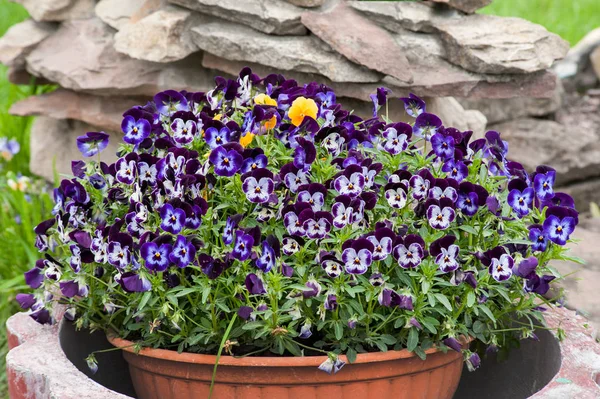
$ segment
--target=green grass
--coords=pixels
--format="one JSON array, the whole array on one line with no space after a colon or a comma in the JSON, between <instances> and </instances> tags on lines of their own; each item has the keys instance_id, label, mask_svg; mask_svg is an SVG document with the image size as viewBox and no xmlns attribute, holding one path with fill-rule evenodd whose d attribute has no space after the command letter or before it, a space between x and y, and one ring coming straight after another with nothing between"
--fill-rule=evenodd
<instances>
[{"instance_id":1,"label":"green grass","mask_svg":"<svg viewBox=\"0 0 600 399\"><path fill-rule=\"evenodd\" d=\"M523 18L539 24L545 27L550 31L558 34L573 45L577 43L588 32L600 26L600 0L494 0L491 4L479 12L502 16L511 16Z\"/></svg>"}]
</instances>

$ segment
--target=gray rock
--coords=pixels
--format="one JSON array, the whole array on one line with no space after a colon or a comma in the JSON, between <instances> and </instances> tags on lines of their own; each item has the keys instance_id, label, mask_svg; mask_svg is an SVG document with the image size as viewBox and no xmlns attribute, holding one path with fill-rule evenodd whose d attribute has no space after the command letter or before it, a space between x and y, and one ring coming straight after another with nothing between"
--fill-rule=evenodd
<instances>
[{"instance_id":1,"label":"gray rock","mask_svg":"<svg viewBox=\"0 0 600 399\"><path fill-rule=\"evenodd\" d=\"M520 73L529 73L549 68L555 60L563 58L569 49L568 43L555 34L550 33L543 27L521 19L477 14L453 22L449 22L437 25L446 49L448 61L474 72L495 74Z\"/></svg>"},{"instance_id":2,"label":"gray rock","mask_svg":"<svg viewBox=\"0 0 600 399\"><path fill-rule=\"evenodd\" d=\"M426 100L428 112L431 112L439 116L445 126L454 127L462 131L471 130L478 137L483 137L487 121L481 112L474 111L467 111L454 97L438 97L436 98L430 98Z\"/></svg>"},{"instance_id":3,"label":"gray rock","mask_svg":"<svg viewBox=\"0 0 600 399\"><path fill-rule=\"evenodd\" d=\"M95 11L96 15L104 22L113 28L119 30L124 26L129 23L131 18L146 2L146 0L131 0L124 2L121 0L101 0L96 4Z\"/></svg>"},{"instance_id":4,"label":"gray rock","mask_svg":"<svg viewBox=\"0 0 600 399\"><path fill-rule=\"evenodd\" d=\"M71 19L81 19L88 18L94 15L95 0L12 0L15 2L23 5L35 21L63 21Z\"/></svg>"},{"instance_id":5,"label":"gray rock","mask_svg":"<svg viewBox=\"0 0 600 399\"><path fill-rule=\"evenodd\" d=\"M42 22L36 22L33 20L29 19L13 26L0 38L0 63L7 66L22 67L25 62L25 58L31 51L34 47L56 30L54 24Z\"/></svg>"},{"instance_id":6,"label":"gray rock","mask_svg":"<svg viewBox=\"0 0 600 399\"><path fill-rule=\"evenodd\" d=\"M306 30L300 20L301 15L304 10L286 2L281 0L168 0L172 3L213 16L249 26L257 30L268 34L283 35L306 35Z\"/></svg>"},{"instance_id":7,"label":"gray rock","mask_svg":"<svg viewBox=\"0 0 600 399\"><path fill-rule=\"evenodd\" d=\"M600 79L600 44L590 55L590 59L595 72L598 79Z\"/></svg>"},{"instance_id":8,"label":"gray rock","mask_svg":"<svg viewBox=\"0 0 600 399\"><path fill-rule=\"evenodd\" d=\"M590 64L590 55L594 49L600 46L600 26L586 34L576 45L571 48L564 59L556 63L553 67L559 77L563 79L572 77L584 70Z\"/></svg>"},{"instance_id":9,"label":"gray rock","mask_svg":"<svg viewBox=\"0 0 600 399\"><path fill-rule=\"evenodd\" d=\"M529 118L522 118L499 124L489 126L489 130L495 130L501 133L503 138L509 142L509 153L508 158L523 164L527 170L532 171L539 165L550 165L557 170L557 184L563 184L571 180L581 172L586 167L591 167L599 173L598 164L600 160L600 143L597 143L598 137L595 132L582 129L575 135L572 130L554 121ZM588 152L596 154L595 164L592 164L594 156L585 157L581 154Z\"/></svg>"},{"instance_id":10,"label":"gray rock","mask_svg":"<svg viewBox=\"0 0 600 399\"><path fill-rule=\"evenodd\" d=\"M503 99L482 99L460 98L457 100L466 108L479 110L486 116L488 123L492 124L530 116L543 116L551 114L557 111L562 106L563 100L563 92L560 80L558 80L556 89L553 96L549 98L519 97Z\"/></svg>"},{"instance_id":11,"label":"gray rock","mask_svg":"<svg viewBox=\"0 0 600 399\"><path fill-rule=\"evenodd\" d=\"M227 22L215 22L204 23L192 29L195 43L200 49L220 57L236 61L255 62L281 70L292 70L300 72L317 73L325 76L333 81L342 82L376 82L380 80L379 74L351 62L332 50L314 36L292 37L266 35L249 28Z\"/></svg>"},{"instance_id":12,"label":"gray rock","mask_svg":"<svg viewBox=\"0 0 600 399\"><path fill-rule=\"evenodd\" d=\"M464 12L469 13L473 13L477 10L482 8L490 4L493 0L431 0L438 3L444 3L451 7Z\"/></svg>"},{"instance_id":13,"label":"gray rock","mask_svg":"<svg viewBox=\"0 0 600 399\"><path fill-rule=\"evenodd\" d=\"M436 24L441 23L445 20L452 19L461 18L463 14L451 9L446 8L442 9L433 7L430 3L422 2L392 2L348 1L349 5L384 28L393 32L399 33L406 29L418 32L434 32Z\"/></svg>"},{"instance_id":14,"label":"gray rock","mask_svg":"<svg viewBox=\"0 0 600 399\"><path fill-rule=\"evenodd\" d=\"M37 96L32 96L13 104L9 111L11 115L26 116L44 116L56 119L71 119L81 121L93 125L102 130L118 132L123 118L122 114L133 106L145 103L149 98L141 99L115 96L111 97L95 96L61 89L49 93Z\"/></svg>"},{"instance_id":15,"label":"gray rock","mask_svg":"<svg viewBox=\"0 0 600 399\"><path fill-rule=\"evenodd\" d=\"M321 6L322 5L327 1L325 0L286 0L287 2L300 7L312 8Z\"/></svg>"},{"instance_id":16,"label":"gray rock","mask_svg":"<svg viewBox=\"0 0 600 399\"><path fill-rule=\"evenodd\" d=\"M335 50L350 60L364 66L391 76L403 82L411 83L412 79L409 62L403 52L388 32L373 23L348 6L343 2L341 2L326 12L307 12L302 15L302 23L314 34L328 44Z\"/></svg>"},{"instance_id":17,"label":"gray rock","mask_svg":"<svg viewBox=\"0 0 600 399\"><path fill-rule=\"evenodd\" d=\"M167 6L134 23L127 23L116 34L114 38L114 45L116 50L133 58L149 61L165 63L181 60L199 49L193 42L190 36L190 27L199 24L199 16L191 11L175 6Z\"/></svg>"},{"instance_id":18,"label":"gray rock","mask_svg":"<svg viewBox=\"0 0 600 399\"><path fill-rule=\"evenodd\" d=\"M152 62L136 60L117 52L113 46L113 30L98 19L69 21L62 24L57 32L45 40L32 51L26 59L28 72L56 83L67 89L110 95L153 95L157 92L167 89L202 91L214 85L213 80L214 73L200 68L200 56L192 55L184 60L166 65Z\"/></svg>"},{"instance_id":19,"label":"gray rock","mask_svg":"<svg viewBox=\"0 0 600 399\"><path fill-rule=\"evenodd\" d=\"M37 117L32 126L30 140L31 145L30 150L30 168L31 172L53 182L55 172L61 174L72 175L71 166L71 160L79 160L83 158L76 145L76 138L90 131L99 131L99 128L78 121L66 120L59 120L47 117ZM116 154L122 135L118 134L111 134L109 145L100 155L101 160L107 162L113 162L117 159Z\"/></svg>"},{"instance_id":20,"label":"gray rock","mask_svg":"<svg viewBox=\"0 0 600 399\"><path fill-rule=\"evenodd\" d=\"M574 199L576 208L580 211L586 211L590 208L590 203L593 202L600 204L600 179L592 179L587 181L578 183L571 184L557 188L558 191L564 192L570 194Z\"/></svg>"}]
</instances>

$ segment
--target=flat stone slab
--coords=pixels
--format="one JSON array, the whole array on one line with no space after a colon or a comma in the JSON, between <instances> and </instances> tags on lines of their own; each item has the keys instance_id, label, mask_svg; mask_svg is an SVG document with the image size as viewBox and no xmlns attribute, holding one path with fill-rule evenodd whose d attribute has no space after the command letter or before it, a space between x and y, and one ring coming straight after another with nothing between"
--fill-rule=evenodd
<instances>
[{"instance_id":1,"label":"flat stone slab","mask_svg":"<svg viewBox=\"0 0 600 399\"><path fill-rule=\"evenodd\" d=\"M24 313L19 313L9 319L6 326L11 349L6 359L10 399L40 399L44 398L61 399L131 399L129 397L110 390L98 384L79 371L66 357L60 346L58 339L58 324L51 326L41 326Z\"/></svg>"},{"instance_id":2,"label":"flat stone slab","mask_svg":"<svg viewBox=\"0 0 600 399\"><path fill-rule=\"evenodd\" d=\"M167 6L133 23L124 24L114 37L114 47L118 52L137 59L155 62L166 63L181 60L199 49L190 37L190 28L198 23L199 19L197 14L183 8L172 6Z\"/></svg>"},{"instance_id":3,"label":"flat stone slab","mask_svg":"<svg viewBox=\"0 0 600 399\"><path fill-rule=\"evenodd\" d=\"M37 22L31 19L28 19L11 27L0 39L0 63L10 67L22 67L25 63L25 58L33 49L37 45L56 30L55 24L43 22Z\"/></svg>"},{"instance_id":4,"label":"flat stone slab","mask_svg":"<svg viewBox=\"0 0 600 399\"><path fill-rule=\"evenodd\" d=\"M300 72L317 73L337 82L376 82L380 80L380 74L352 62L335 52L314 36L293 37L268 35L244 26L222 21L206 22L193 28L194 40L199 48L214 55L236 61L254 62L282 70L294 70Z\"/></svg>"},{"instance_id":5,"label":"flat stone slab","mask_svg":"<svg viewBox=\"0 0 600 399\"><path fill-rule=\"evenodd\" d=\"M14 104L8 112L13 115L24 116L46 116L55 119L75 119L97 127L103 130L111 132L120 132L123 112L135 105L145 104L144 100L140 99L116 96L112 97L104 97L91 95L63 89L59 89L50 93L36 96L31 96Z\"/></svg>"},{"instance_id":6,"label":"flat stone slab","mask_svg":"<svg viewBox=\"0 0 600 399\"><path fill-rule=\"evenodd\" d=\"M369 68L391 76L405 83L412 83L411 67L404 53L387 31L374 24L369 20L351 8L345 2L341 2L325 12L305 12L301 18L302 23L314 34L328 44L336 51L352 61Z\"/></svg>"},{"instance_id":7,"label":"flat stone slab","mask_svg":"<svg viewBox=\"0 0 600 399\"><path fill-rule=\"evenodd\" d=\"M198 91L203 91L214 85L213 72L198 68L200 57L194 54L183 60L166 65L152 62L133 59L114 50L114 30L97 18L92 19L64 22L57 31L41 43L26 57L27 69L30 73L56 83L67 89L109 95L143 95L152 96L156 93L168 89Z\"/></svg>"},{"instance_id":8,"label":"flat stone slab","mask_svg":"<svg viewBox=\"0 0 600 399\"><path fill-rule=\"evenodd\" d=\"M448 60L457 65L474 72L496 74L517 73L531 73L549 68L555 61L564 57L569 49L569 44L558 36L547 31L544 27L519 18L475 14L458 20L437 25L436 28L440 33L446 49Z\"/></svg>"},{"instance_id":9,"label":"flat stone slab","mask_svg":"<svg viewBox=\"0 0 600 399\"><path fill-rule=\"evenodd\" d=\"M63 21L73 19L82 19L91 17L94 14L95 0L14 0L14 2L21 4L25 7L34 20L39 21Z\"/></svg>"},{"instance_id":10,"label":"flat stone slab","mask_svg":"<svg viewBox=\"0 0 600 399\"><path fill-rule=\"evenodd\" d=\"M172 3L210 15L237 23L244 24L267 34L284 35L306 35L306 30L300 20L301 15L304 10L285 1L279 0L168 0Z\"/></svg>"},{"instance_id":11,"label":"flat stone slab","mask_svg":"<svg viewBox=\"0 0 600 399\"><path fill-rule=\"evenodd\" d=\"M121 0L100 0L95 7L95 14L104 22L113 28L119 30L124 26L128 24L133 15L141 9L148 0L129 0L125 2Z\"/></svg>"}]
</instances>

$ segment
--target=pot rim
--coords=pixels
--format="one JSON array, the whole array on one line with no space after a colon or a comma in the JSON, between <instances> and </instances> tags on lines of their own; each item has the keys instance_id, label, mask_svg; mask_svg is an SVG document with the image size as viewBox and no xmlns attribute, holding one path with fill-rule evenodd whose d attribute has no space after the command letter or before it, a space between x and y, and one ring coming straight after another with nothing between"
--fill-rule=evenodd
<instances>
[{"instance_id":1,"label":"pot rim","mask_svg":"<svg viewBox=\"0 0 600 399\"><path fill-rule=\"evenodd\" d=\"M168 361L207 365L216 365L217 355L211 355L185 352L179 353L173 350L144 347L137 354L133 347L135 343L117 336L115 332L111 331L107 333L107 340L114 346L129 353ZM240 358L228 355L221 355L219 362L220 366L287 367L317 367L329 358L325 355L317 356L249 356ZM358 364L376 363L418 357L413 353L405 349L397 351L392 350L385 352L371 352L358 354L353 365ZM461 337L459 340L464 348L474 339L470 337ZM443 353L438 347L433 347L424 351L426 354ZM343 361L348 362L346 355L339 355Z\"/></svg>"}]
</instances>

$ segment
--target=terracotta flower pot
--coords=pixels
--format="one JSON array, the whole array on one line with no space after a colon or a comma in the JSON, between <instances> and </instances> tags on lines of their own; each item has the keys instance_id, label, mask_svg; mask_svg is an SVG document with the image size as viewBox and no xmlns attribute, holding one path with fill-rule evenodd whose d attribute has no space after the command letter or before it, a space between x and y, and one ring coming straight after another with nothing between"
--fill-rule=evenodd
<instances>
[{"instance_id":1,"label":"terracotta flower pot","mask_svg":"<svg viewBox=\"0 0 600 399\"><path fill-rule=\"evenodd\" d=\"M324 356L294 357L256 357L236 358L224 355L220 359L213 395L213 399L371 399L402 398L439 399L450 399L457 388L462 371L463 363L461 354L451 350L446 353L430 348L426 360L422 360L406 350L359 354L354 364L348 364L335 375L330 375L316 368L328 358ZM109 340L114 346L123 348L123 353L129 367L135 389L140 399L195 398L207 398L216 356L186 353L167 350L145 348L135 355L131 341L109 336Z\"/></svg>"}]
</instances>

